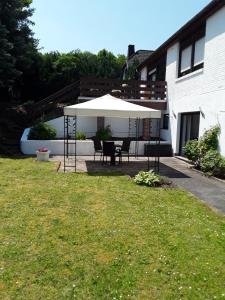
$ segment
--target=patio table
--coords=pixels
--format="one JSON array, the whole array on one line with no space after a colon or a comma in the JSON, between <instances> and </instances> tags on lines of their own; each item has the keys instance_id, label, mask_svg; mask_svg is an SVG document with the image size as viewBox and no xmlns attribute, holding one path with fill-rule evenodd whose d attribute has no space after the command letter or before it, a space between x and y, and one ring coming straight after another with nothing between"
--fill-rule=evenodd
<instances>
[{"instance_id":1,"label":"patio table","mask_svg":"<svg viewBox=\"0 0 225 300\"><path fill-rule=\"evenodd\" d=\"M115 142L110 140L105 141L108 142L110 142L114 144L114 149L115 149L110 157L110 165L115 166L116 160L115 162L116 154L117 153L119 152L116 152L116 148L121 147L121 145L119 144L115 144Z\"/></svg>"}]
</instances>

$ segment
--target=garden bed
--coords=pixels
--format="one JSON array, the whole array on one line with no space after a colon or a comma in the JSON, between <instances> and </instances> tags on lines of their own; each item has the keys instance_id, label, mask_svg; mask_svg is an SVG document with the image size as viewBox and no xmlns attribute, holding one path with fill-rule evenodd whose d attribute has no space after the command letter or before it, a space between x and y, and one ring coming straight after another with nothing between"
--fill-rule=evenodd
<instances>
[{"instance_id":1,"label":"garden bed","mask_svg":"<svg viewBox=\"0 0 225 300\"><path fill-rule=\"evenodd\" d=\"M28 137L30 130L30 128L26 128L28 129L25 129L21 138L20 144L22 153L28 155L34 155L36 152L36 150L42 147L46 147L50 150L52 155L63 155L64 153L64 140L62 139L44 140L29 140ZM76 141L77 149L77 155L83 155L85 156L90 155L94 155L94 147L93 142L90 138L85 140L78 140ZM144 155L144 145L148 142L144 140L140 140L138 144L138 155ZM135 148L136 140L132 140L130 148L130 153L131 155L135 153ZM122 138L117 138L113 137L115 138L110 138L110 140L113 140L119 144L122 144ZM74 146L73 144L74 140L71 140L71 144L69 147L69 151L73 151ZM161 141L161 144L167 144L169 143L165 141ZM151 141L151 145L152 143L153 145L157 142L155 141Z\"/></svg>"},{"instance_id":2,"label":"garden bed","mask_svg":"<svg viewBox=\"0 0 225 300\"><path fill-rule=\"evenodd\" d=\"M222 178L210 175L206 173L205 173L198 168L194 167L196 166L191 165L192 170L193 170L198 173L202 175L203 176L205 176L211 178L215 180L217 180L224 183L225 185L225 181L224 177Z\"/></svg>"},{"instance_id":3,"label":"garden bed","mask_svg":"<svg viewBox=\"0 0 225 300\"><path fill-rule=\"evenodd\" d=\"M184 148L184 153L185 157L191 161L196 169L204 173L205 175L212 176L222 179L225 179L225 157L222 156L218 150L219 146L219 142L218 137L220 133L220 128L217 124L217 126L212 127L208 130L206 130L202 136L197 140L191 140L187 142Z\"/></svg>"},{"instance_id":4,"label":"garden bed","mask_svg":"<svg viewBox=\"0 0 225 300\"><path fill-rule=\"evenodd\" d=\"M187 158L180 156L175 156L175 158L176 158L183 161L188 164L191 169L196 172L202 175L203 176L205 176L213 179L225 183L225 179L224 177L222 178L210 175L200 170L200 168L195 167L194 163L187 159Z\"/></svg>"}]
</instances>

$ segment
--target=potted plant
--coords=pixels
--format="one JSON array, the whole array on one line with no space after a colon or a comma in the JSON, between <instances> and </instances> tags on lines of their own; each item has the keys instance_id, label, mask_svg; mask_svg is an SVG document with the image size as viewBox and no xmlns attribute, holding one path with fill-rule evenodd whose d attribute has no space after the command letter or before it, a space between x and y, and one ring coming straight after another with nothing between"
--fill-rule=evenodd
<instances>
[{"instance_id":1,"label":"potted plant","mask_svg":"<svg viewBox=\"0 0 225 300\"><path fill-rule=\"evenodd\" d=\"M109 124L108 126L107 126L104 128L99 129L96 133L96 137L100 140L104 141L109 139L112 138L112 132Z\"/></svg>"},{"instance_id":2,"label":"potted plant","mask_svg":"<svg viewBox=\"0 0 225 300\"><path fill-rule=\"evenodd\" d=\"M76 134L76 140L85 140L86 138L86 137L85 133L84 133L80 131L79 130Z\"/></svg>"},{"instance_id":3,"label":"potted plant","mask_svg":"<svg viewBox=\"0 0 225 300\"><path fill-rule=\"evenodd\" d=\"M49 159L50 152L48 148L44 147L41 148L39 148L36 152L38 162L39 161L48 161Z\"/></svg>"}]
</instances>

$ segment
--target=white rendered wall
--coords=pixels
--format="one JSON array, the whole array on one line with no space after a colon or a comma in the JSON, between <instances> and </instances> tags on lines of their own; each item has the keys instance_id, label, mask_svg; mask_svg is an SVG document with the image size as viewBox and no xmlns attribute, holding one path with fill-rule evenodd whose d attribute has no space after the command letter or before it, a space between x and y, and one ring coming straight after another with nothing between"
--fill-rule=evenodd
<instances>
[{"instance_id":1,"label":"white rendered wall","mask_svg":"<svg viewBox=\"0 0 225 300\"><path fill-rule=\"evenodd\" d=\"M94 136L97 130L97 121L95 117L77 117L77 131L81 131L85 133L87 137L90 137ZM55 128L57 132L57 138L63 138L64 136L64 118L62 117L58 117L60 118L53 119L47 122L49 124Z\"/></svg>"},{"instance_id":2,"label":"white rendered wall","mask_svg":"<svg viewBox=\"0 0 225 300\"><path fill-rule=\"evenodd\" d=\"M105 126L110 125L112 132L113 136L120 137L127 137L129 132L129 119L117 118L111 118L107 117L106 119L105 117ZM95 136L97 129L97 118L95 117L78 117L77 120L77 131L80 131L86 133L86 137L90 137ZM63 138L64 136L64 120L63 116L46 122L55 128L57 132L57 138ZM133 119L132 118L131 124L131 128L130 133L132 137L136 136L136 129L134 125L135 120ZM139 132L141 136L142 134L143 122L141 119L140 124Z\"/></svg>"},{"instance_id":3,"label":"white rendered wall","mask_svg":"<svg viewBox=\"0 0 225 300\"><path fill-rule=\"evenodd\" d=\"M28 128L26 129L25 129L21 139L20 144L21 151L23 154L30 155L35 155L37 150L42 147L47 147L52 155L63 155L64 153L64 140L28 140L28 136L30 129ZM93 141L91 140L79 140L81 141L77 141L77 155L93 155L94 153L94 148ZM72 146L69 146L69 152L73 153L74 145L70 145Z\"/></svg>"},{"instance_id":4,"label":"white rendered wall","mask_svg":"<svg viewBox=\"0 0 225 300\"><path fill-rule=\"evenodd\" d=\"M47 147L50 151L52 155L63 155L64 153L64 141L62 140L28 140L28 136L30 129L28 128L24 130L20 143L21 152L24 154L29 155L35 155L37 150L42 147ZM83 156L94 155L94 145L92 140L80 140L76 142L77 155ZM149 142L147 141L139 141L138 144L138 155L144 155L144 145ZM130 147L130 153L131 155L135 153L135 149L136 143L135 141L132 141ZM71 145L69 149L69 153L73 153L74 149L74 145ZM122 144L122 141L115 141L116 144ZM152 141L151 144L155 144L157 142ZM167 142L161 142L161 144L167 144Z\"/></svg>"},{"instance_id":5,"label":"white rendered wall","mask_svg":"<svg viewBox=\"0 0 225 300\"><path fill-rule=\"evenodd\" d=\"M114 137L128 137L129 135L129 119L122 118L118 118L106 117L105 120L105 126L110 125L111 130ZM135 124L136 120L135 119L131 119L130 122L130 135L131 137L135 137L136 135L136 129ZM139 132L139 136L142 136L143 128L143 122L144 121L140 120Z\"/></svg>"},{"instance_id":6,"label":"white rendered wall","mask_svg":"<svg viewBox=\"0 0 225 300\"><path fill-rule=\"evenodd\" d=\"M147 80L147 67L144 67L141 71L141 80Z\"/></svg>"},{"instance_id":7,"label":"white rendered wall","mask_svg":"<svg viewBox=\"0 0 225 300\"><path fill-rule=\"evenodd\" d=\"M225 8L222 9L209 18L206 25L205 49L204 66L203 70L200 70L177 79L178 68L179 44L174 44L167 52L167 60L166 79L168 86L168 106L170 117L170 129L167 134L167 139L169 140L171 134L172 139L172 145L174 153L178 153L179 146L180 122L180 113L200 111L200 127L199 132L200 137L204 131L217 124L221 125L220 148L221 154L225 155L225 70Z\"/></svg>"}]
</instances>

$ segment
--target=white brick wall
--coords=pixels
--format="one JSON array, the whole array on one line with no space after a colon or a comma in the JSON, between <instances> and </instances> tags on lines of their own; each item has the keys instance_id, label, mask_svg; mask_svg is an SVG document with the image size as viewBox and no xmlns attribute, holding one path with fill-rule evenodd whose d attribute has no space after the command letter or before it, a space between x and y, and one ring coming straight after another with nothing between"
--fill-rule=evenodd
<instances>
[{"instance_id":1,"label":"white brick wall","mask_svg":"<svg viewBox=\"0 0 225 300\"><path fill-rule=\"evenodd\" d=\"M205 48L204 69L195 72L178 79L177 77L178 61L179 45L178 43L169 48L167 54L167 61L166 78L168 85L168 107L170 115L170 130L163 134L169 140L171 136L174 153L178 153L179 145L180 123L179 125L180 113L188 112L201 111L204 113L200 116L200 135L211 126L215 125L219 123L222 130L220 138L220 146L221 154L225 155L225 8L222 9L216 13L207 20L206 29Z\"/></svg>"}]
</instances>

